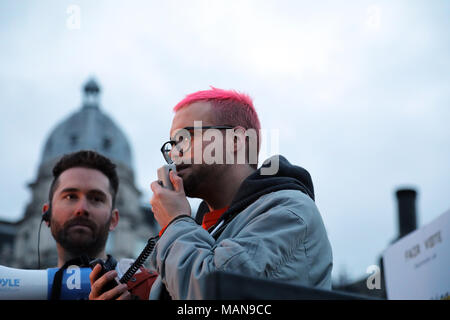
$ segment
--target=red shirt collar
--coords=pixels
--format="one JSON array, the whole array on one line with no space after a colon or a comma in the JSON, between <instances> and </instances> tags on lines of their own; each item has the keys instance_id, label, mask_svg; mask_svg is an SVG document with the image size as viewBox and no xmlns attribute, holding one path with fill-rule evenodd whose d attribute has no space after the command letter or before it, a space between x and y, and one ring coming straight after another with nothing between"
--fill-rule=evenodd
<instances>
[{"instance_id":1,"label":"red shirt collar","mask_svg":"<svg viewBox=\"0 0 450 320\"><path fill-rule=\"evenodd\" d=\"M202 223L202 227L206 230L207 230L217 222L224 212L228 210L229 206L226 207L221 209L214 210L209 212L204 215Z\"/></svg>"}]
</instances>

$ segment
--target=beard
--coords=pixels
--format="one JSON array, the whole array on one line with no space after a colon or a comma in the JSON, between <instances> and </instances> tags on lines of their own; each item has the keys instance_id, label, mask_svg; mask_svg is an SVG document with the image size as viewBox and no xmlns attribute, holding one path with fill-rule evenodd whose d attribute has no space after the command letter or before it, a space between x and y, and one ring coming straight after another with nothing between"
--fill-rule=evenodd
<instances>
[{"instance_id":1,"label":"beard","mask_svg":"<svg viewBox=\"0 0 450 320\"><path fill-rule=\"evenodd\" d=\"M80 256L84 254L92 258L96 257L105 247L109 232L109 230L112 214L108 221L104 225L98 226L90 219L83 217L77 217L65 222L62 226L52 221L51 226L51 232L57 243L58 243L69 253L74 256ZM89 230L82 228L76 228L76 226L82 226L88 228Z\"/></svg>"},{"instance_id":2,"label":"beard","mask_svg":"<svg viewBox=\"0 0 450 320\"><path fill-rule=\"evenodd\" d=\"M217 178L224 169L224 165L212 164L197 164L187 165L184 164L176 166L177 173L185 169L187 170L179 174L183 181L183 185L186 196L193 198L203 198L204 194L209 192L212 184L219 180Z\"/></svg>"}]
</instances>

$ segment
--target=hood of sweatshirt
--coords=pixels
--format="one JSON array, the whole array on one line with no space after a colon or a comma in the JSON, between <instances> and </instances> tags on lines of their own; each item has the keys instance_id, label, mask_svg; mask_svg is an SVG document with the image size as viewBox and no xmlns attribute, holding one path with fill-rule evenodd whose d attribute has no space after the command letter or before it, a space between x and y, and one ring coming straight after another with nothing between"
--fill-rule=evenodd
<instances>
[{"instance_id":1,"label":"hood of sweatshirt","mask_svg":"<svg viewBox=\"0 0 450 320\"><path fill-rule=\"evenodd\" d=\"M311 177L307 170L301 167L292 164L284 157L280 155L275 155L265 161L261 167L245 179L239 188L227 211L222 215L218 222L223 220L230 221L233 217L259 198L264 195L276 191L289 189L298 190L304 193L314 200L314 190ZM201 223L202 216L208 211L208 207L205 202L202 202L197 212L196 220ZM261 174L268 168L276 167L278 162L278 169L274 174L270 175Z\"/></svg>"},{"instance_id":2,"label":"hood of sweatshirt","mask_svg":"<svg viewBox=\"0 0 450 320\"><path fill-rule=\"evenodd\" d=\"M234 198L230 207L237 205L243 201L247 203L246 199L256 199L265 194L280 190L289 189L293 189L301 191L309 196L314 201L314 191L311 177L307 170L301 167L292 164L284 157L280 155L276 155L266 160L260 168L245 179L238 190ZM266 175L262 173L262 170L275 166L278 160L278 170L272 175Z\"/></svg>"}]
</instances>

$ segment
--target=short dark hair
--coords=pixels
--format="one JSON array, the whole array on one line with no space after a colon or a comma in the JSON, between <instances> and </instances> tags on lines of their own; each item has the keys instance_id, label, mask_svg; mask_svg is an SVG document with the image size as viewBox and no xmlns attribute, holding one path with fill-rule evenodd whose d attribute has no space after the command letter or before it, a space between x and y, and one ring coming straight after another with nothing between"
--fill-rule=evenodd
<instances>
[{"instance_id":1,"label":"short dark hair","mask_svg":"<svg viewBox=\"0 0 450 320\"><path fill-rule=\"evenodd\" d=\"M83 150L64 155L56 164L53 168L52 172L54 178L51 184L49 195L49 203L51 204L54 192L57 187L59 176L66 170L76 167L88 168L97 170L101 172L109 179L111 195L112 195L112 206L114 207L119 184L118 176L116 170L116 165L108 158L92 150Z\"/></svg>"}]
</instances>

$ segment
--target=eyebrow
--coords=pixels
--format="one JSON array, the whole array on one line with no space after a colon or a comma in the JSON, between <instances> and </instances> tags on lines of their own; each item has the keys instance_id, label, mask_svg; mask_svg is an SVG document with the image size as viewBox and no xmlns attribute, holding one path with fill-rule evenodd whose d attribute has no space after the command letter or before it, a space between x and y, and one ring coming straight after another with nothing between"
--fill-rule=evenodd
<instances>
[{"instance_id":1,"label":"eyebrow","mask_svg":"<svg viewBox=\"0 0 450 320\"><path fill-rule=\"evenodd\" d=\"M188 131L189 135L189 137L192 137L192 134L190 134L189 130L187 130L184 128L179 128L181 129L177 129L174 133L173 137L171 136L169 137L170 141L178 142L174 140L176 139L174 138L176 138L178 133L182 132L182 130L185 130ZM186 138L187 138L187 136L181 135L181 137Z\"/></svg>"},{"instance_id":2,"label":"eyebrow","mask_svg":"<svg viewBox=\"0 0 450 320\"><path fill-rule=\"evenodd\" d=\"M60 194L72 192L77 192L80 190L76 188L66 188L62 190L58 193Z\"/></svg>"},{"instance_id":3,"label":"eyebrow","mask_svg":"<svg viewBox=\"0 0 450 320\"><path fill-rule=\"evenodd\" d=\"M209 125L205 126L198 127L194 126L188 126L175 130L174 139L176 135L183 130L185 130L189 132L189 137L192 137L192 135L190 132L190 131L194 131L197 129L205 130L212 129L232 129L236 126L228 125ZM171 139L169 140L174 141L172 137L169 138Z\"/></svg>"},{"instance_id":4,"label":"eyebrow","mask_svg":"<svg viewBox=\"0 0 450 320\"><path fill-rule=\"evenodd\" d=\"M58 193L61 194L73 192L79 192L80 190L76 188L66 188L62 190ZM91 189L93 190L89 190L88 193L101 194L105 196L106 196L106 193L101 190L97 189Z\"/></svg>"}]
</instances>

